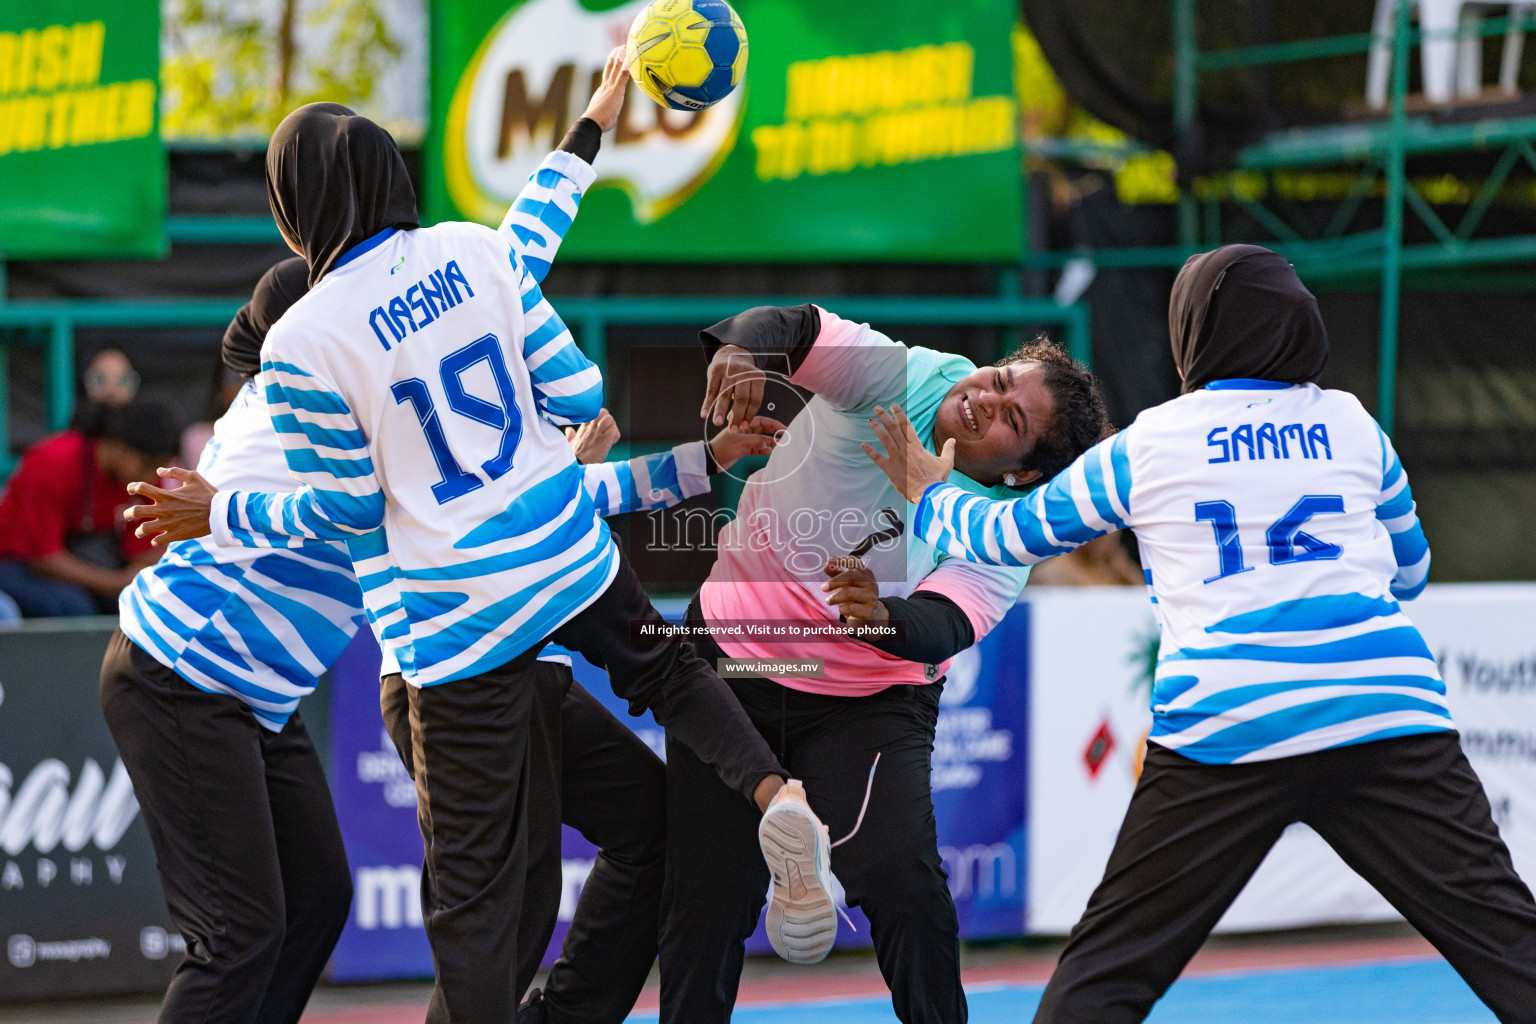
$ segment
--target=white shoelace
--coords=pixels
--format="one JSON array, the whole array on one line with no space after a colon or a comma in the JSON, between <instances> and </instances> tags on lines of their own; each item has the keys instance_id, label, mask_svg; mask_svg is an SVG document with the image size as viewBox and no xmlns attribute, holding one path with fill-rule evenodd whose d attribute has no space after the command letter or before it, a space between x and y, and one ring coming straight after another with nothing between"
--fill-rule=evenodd
<instances>
[{"instance_id":1,"label":"white shoelace","mask_svg":"<svg viewBox=\"0 0 1536 1024\"><path fill-rule=\"evenodd\" d=\"M830 848L836 848L851 839L860 830L868 807L872 792L872 787L881 754L877 752L869 773L864 799L855 823L851 831L841 839L830 844Z\"/></svg>"},{"instance_id":2,"label":"white shoelace","mask_svg":"<svg viewBox=\"0 0 1536 1024\"><path fill-rule=\"evenodd\" d=\"M871 798L873 782L881 754L877 752L869 773L865 795L855 823L851 831L841 839L830 844L829 850L843 844L857 834L861 827ZM834 902L834 906L837 912L853 931L857 933L857 929L841 902Z\"/></svg>"}]
</instances>

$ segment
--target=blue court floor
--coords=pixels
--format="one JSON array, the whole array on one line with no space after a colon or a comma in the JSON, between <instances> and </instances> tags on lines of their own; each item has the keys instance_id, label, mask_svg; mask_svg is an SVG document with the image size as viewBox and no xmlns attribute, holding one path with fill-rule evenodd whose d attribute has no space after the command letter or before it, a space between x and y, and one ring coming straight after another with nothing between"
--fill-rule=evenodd
<instances>
[{"instance_id":1,"label":"blue court floor","mask_svg":"<svg viewBox=\"0 0 1536 1024\"><path fill-rule=\"evenodd\" d=\"M1291 969L1268 970L1184 978L1176 984L1149 1017L1150 1024L1496 1024L1496 1019L1444 961L1429 959ZM739 1024L887 1024L896 1021L887 998L762 1005L738 1008L732 1019ZM968 992L971 1024L1027 1024L1038 1005L1042 986L979 987ZM653 1015L630 1018L636 1024L657 1019Z\"/></svg>"}]
</instances>

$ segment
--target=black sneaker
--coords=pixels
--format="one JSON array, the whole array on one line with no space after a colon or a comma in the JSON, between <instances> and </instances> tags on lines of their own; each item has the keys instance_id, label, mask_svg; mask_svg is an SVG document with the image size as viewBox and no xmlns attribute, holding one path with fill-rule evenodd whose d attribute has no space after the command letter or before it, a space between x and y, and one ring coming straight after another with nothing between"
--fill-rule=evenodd
<instances>
[{"instance_id":1,"label":"black sneaker","mask_svg":"<svg viewBox=\"0 0 1536 1024\"><path fill-rule=\"evenodd\" d=\"M516 1024L544 1024L546 1017L543 995L541 989L533 989L518 1010L516 1018Z\"/></svg>"}]
</instances>

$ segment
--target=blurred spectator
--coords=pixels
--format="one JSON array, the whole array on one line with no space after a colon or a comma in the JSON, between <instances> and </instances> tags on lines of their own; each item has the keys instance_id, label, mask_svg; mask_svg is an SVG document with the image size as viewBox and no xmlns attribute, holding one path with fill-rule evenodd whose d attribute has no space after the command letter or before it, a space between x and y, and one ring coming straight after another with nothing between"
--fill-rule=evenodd
<instances>
[{"instance_id":1,"label":"blurred spectator","mask_svg":"<svg viewBox=\"0 0 1536 1024\"><path fill-rule=\"evenodd\" d=\"M180 464L185 468L196 468L203 450L213 433L214 423L224 415L247 378L225 366L221 351L216 353L210 387L208 402L202 419L189 425L182 434Z\"/></svg>"},{"instance_id":2,"label":"blurred spectator","mask_svg":"<svg viewBox=\"0 0 1536 1024\"><path fill-rule=\"evenodd\" d=\"M177 455L180 429L170 408L156 400L138 399L111 411L95 439L74 428L40 441L26 452L0 498L0 590L11 597L27 617L115 614L117 596L139 569L153 562L158 554L147 541L135 537L120 514L132 501L125 488L132 480L157 480L156 469Z\"/></svg>"},{"instance_id":3,"label":"blurred spectator","mask_svg":"<svg viewBox=\"0 0 1536 1024\"><path fill-rule=\"evenodd\" d=\"M113 410L129 403L138 393L140 377L125 353L116 347L108 347L97 351L91 358L82 374L84 398L77 406L70 422L69 429L78 431L90 438L99 438Z\"/></svg>"},{"instance_id":4,"label":"blurred spectator","mask_svg":"<svg viewBox=\"0 0 1536 1024\"><path fill-rule=\"evenodd\" d=\"M83 373L83 383L87 400L109 406L124 406L133 400L137 394L140 382L140 377L123 351L114 347L100 349L92 358Z\"/></svg>"},{"instance_id":5,"label":"blurred spectator","mask_svg":"<svg viewBox=\"0 0 1536 1024\"><path fill-rule=\"evenodd\" d=\"M1140 585L1144 583L1142 571L1128 553L1118 533L1112 533L1095 539L1067 554L1041 563L1031 569L1028 584L1035 586L1065 586Z\"/></svg>"}]
</instances>

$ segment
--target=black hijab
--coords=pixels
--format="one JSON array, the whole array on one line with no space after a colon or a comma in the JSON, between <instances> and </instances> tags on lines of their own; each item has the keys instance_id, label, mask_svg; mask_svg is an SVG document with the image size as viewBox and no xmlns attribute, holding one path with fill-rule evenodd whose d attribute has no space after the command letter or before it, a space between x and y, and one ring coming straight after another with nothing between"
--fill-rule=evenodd
<instances>
[{"instance_id":1,"label":"black hijab","mask_svg":"<svg viewBox=\"0 0 1536 1024\"><path fill-rule=\"evenodd\" d=\"M255 377L260 368L260 349L271 327L292 305L308 291L308 265L302 257L295 256L278 263L264 273L255 288L251 300L242 306L226 330L221 348L224 366L247 379Z\"/></svg>"},{"instance_id":2,"label":"black hijab","mask_svg":"<svg viewBox=\"0 0 1536 1024\"><path fill-rule=\"evenodd\" d=\"M332 103L310 103L291 112L274 132L266 155L266 185L273 216L286 237L299 244L309 265L308 284L314 286L347 250L388 227L411 229L418 226L415 194L398 147L385 129L341 105Z\"/></svg>"},{"instance_id":3,"label":"black hijab","mask_svg":"<svg viewBox=\"0 0 1536 1024\"><path fill-rule=\"evenodd\" d=\"M1182 393L1188 394L1217 379L1248 378L1296 384L1316 381L1325 365L1330 345L1315 298L1301 283L1290 263L1277 253L1256 245L1230 245L1189 258L1174 282L1168 314L1174 361L1183 381Z\"/></svg>"}]
</instances>

